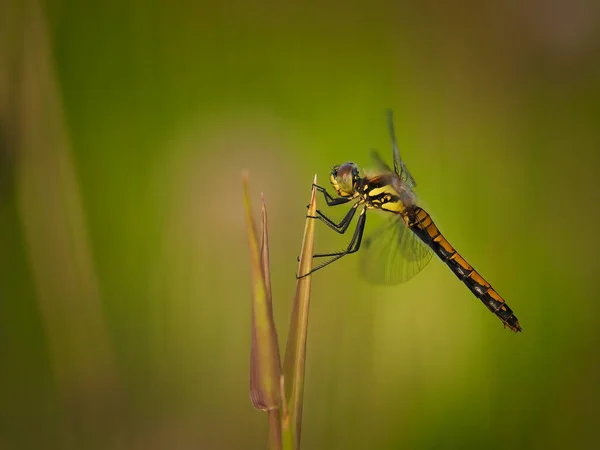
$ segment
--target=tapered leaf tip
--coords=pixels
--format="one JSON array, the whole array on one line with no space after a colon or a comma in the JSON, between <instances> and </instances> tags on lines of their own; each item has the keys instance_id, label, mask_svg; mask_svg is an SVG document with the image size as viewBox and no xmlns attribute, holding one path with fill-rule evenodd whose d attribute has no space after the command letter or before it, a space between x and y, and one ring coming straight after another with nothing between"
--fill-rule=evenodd
<instances>
[{"instance_id":1,"label":"tapered leaf tip","mask_svg":"<svg viewBox=\"0 0 600 450\"><path fill-rule=\"evenodd\" d=\"M250 252L253 294L252 307L252 334L250 376L250 397L255 408L264 410L277 409L280 403L279 380L281 374L276 332L272 315L270 284L268 276L268 248L266 236L266 211L263 198L261 243L253 220L248 190L248 180L244 177L243 184Z\"/></svg>"}]
</instances>

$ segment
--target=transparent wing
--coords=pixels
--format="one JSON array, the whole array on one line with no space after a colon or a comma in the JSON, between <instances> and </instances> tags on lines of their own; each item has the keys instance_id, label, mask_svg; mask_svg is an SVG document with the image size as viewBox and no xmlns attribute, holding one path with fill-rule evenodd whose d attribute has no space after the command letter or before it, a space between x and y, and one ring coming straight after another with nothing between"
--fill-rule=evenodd
<instances>
[{"instance_id":1,"label":"transparent wing","mask_svg":"<svg viewBox=\"0 0 600 450\"><path fill-rule=\"evenodd\" d=\"M390 136L392 143L393 148L394 170L399 177L403 181L412 188L416 187L416 182L404 164L401 158L396 139L395 134L393 119L393 113L391 109L388 112L388 124Z\"/></svg>"},{"instance_id":2,"label":"transparent wing","mask_svg":"<svg viewBox=\"0 0 600 450\"><path fill-rule=\"evenodd\" d=\"M379 172L384 172L394 173L394 172L381 157L377 151L373 149L371 151L372 160L373 159L376 165Z\"/></svg>"},{"instance_id":3,"label":"transparent wing","mask_svg":"<svg viewBox=\"0 0 600 450\"><path fill-rule=\"evenodd\" d=\"M406 225L400 216L393 216L373 233L364 240L360 250L360 272L365 279L374 284L397 284L405 282L412 278L427 266L433 255L433 251L416 236Z\"/></svg>"}]
</instances>

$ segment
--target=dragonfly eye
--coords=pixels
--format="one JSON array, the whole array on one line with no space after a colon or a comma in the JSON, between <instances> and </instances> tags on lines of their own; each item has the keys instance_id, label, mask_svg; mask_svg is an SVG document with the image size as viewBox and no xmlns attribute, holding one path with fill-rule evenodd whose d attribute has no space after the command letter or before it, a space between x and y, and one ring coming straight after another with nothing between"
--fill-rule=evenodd
<instances>
[{"instance_id":1,"label":"dragonfly eye","mask_svg":"<svg viewBox=\"0 0 600 450\"><path fill-rule=\"evenodd\" d=\"M353 163L346 163L340 166L334 166L330 178L330 182L338 194L338 195L347 197L353 195L355 191L355 184L359 174L358 167Z\"/></svg>"}]
</instances>

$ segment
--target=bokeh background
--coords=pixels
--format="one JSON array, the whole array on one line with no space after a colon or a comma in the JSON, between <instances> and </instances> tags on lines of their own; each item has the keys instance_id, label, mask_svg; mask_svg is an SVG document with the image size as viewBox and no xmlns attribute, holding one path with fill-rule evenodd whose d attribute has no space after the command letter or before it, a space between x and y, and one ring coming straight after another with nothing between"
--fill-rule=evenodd
<instances>
[{"instance_id":1,"label":"bokeh background","mask_svg":"<svg viewBox=\"0 0 600 450\"><path fill-rule=\"evenodd\" d=\"M388 288L368 286L357 274L358 257L348 257L313 277L303 434L303 449L513 449L596 448L600 423L599 295L598 291L600 119L600 7L594 0L511 1L327 2L144 0L89 2L70 0L1 0L0 5L0 449L265 449L267 438L266 416L252 409L248 395L250 316L250 273L241 199L241 171L248 168L255 207L264 191L269 213L274 304L281 347L285 342L305 213L314 173L326 184L330 166L350 160L368 166L371 147L390 156L384 109L394 108L400 148L419 185L419 194L446 236L507 300L525 329L519 336L507 331L437 259L410 283ZM317 228L317 248L333 250L344 242L323 226Z\"/></svg>"}]
</instances>

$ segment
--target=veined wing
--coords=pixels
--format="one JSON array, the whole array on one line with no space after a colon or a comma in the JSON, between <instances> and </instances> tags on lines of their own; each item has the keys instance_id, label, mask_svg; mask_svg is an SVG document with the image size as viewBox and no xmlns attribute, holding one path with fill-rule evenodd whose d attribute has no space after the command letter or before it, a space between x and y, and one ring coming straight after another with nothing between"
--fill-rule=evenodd
<instances>
[{"instance_id":1,"label":"veined wing","mask_svg":"<svg viewBox=\"0 0 600 450\"><path fill-rule=\"evenodd\" d=\"M404 164L403 160L401 159L399 150L397 144L394 127L393 118L393 113L391 109L388 112L388 124L390 136L392 142L393 150L394 170L398 175L402 181L412 188L416 187L416 182Z\"/></svg>"},{"instance_id":2,"label":"veined wing","mask_svg":"<svg viewBox=\"0 0 600 450\"><path fill-rule=\"evenodd\" d=\"M433 255L432 250L417 237L408 227L400 215L394 215L371 235L364 239L360 253L360 267L362 276L368 281L374 284L397 284L405 282L412 278L427 266Z\"/></svg>"}]
</instances>

